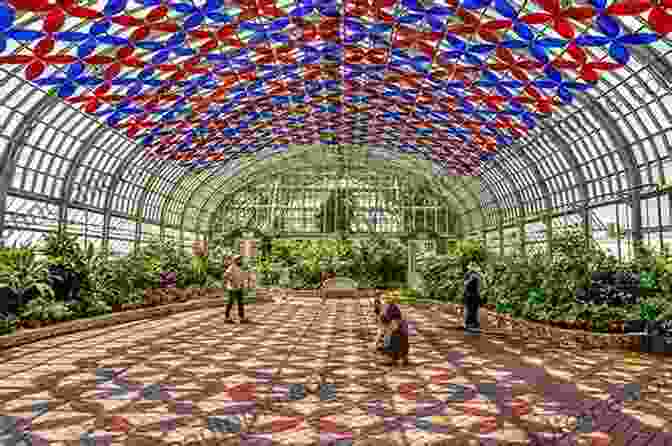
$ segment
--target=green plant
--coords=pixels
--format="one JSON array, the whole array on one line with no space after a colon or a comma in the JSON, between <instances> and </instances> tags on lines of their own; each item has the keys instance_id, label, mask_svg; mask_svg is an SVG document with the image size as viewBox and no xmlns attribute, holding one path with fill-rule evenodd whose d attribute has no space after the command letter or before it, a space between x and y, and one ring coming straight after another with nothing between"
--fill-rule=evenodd
<instances>
[{"instance_id":1,"label":"green plant","mask_svg":"<svg viewBox=\"0 0 672 446\"><path fill-rule=\"evenodd\" d=\"M42 251L47 257L51 265L60 265L71 271L76 271L80 263L83 253L78 241L78 237L75 235L68 234L64 228L60 228L55 232L48 233L44 236L42 242Z\"/></svg>"},{"instance_id":2,"label":"green plant","mask_svg":"<svg viewBox=\"0 0 672 446\"><path fill-rule=\"evenodd\" d=\"M61 302L50 302L47 307L46 311L48 320L62 321L66 320L71 319L74 313L68 307L65 303Z\"/></svg>"},{"instance_id":3,"label":"green plant","mask_svg":"<svg viewBox=\"0 0 672 446\"><path fill-rule=\"evenodd\" d=\"M103 315L111 312L111 307L100 294L95 292L83 291L80 297L81 301L70 308L73 313L76 317L86 317Z\"/></svg>"},{"instance_id":4,"label":"green plant","mask_svg":"<svg viewBox=\"0 0 672 446\"><path fill-rule=\"evenodd\" d=\"M19 310L20 319L25 320L48 320L50 317L50 306L54 301L44 296L40 296L33 299L24 306L22 306Z\"/></svg>"},{"instance_id":5,"label":"green plant","mask_svg":"<svg viewBox=\"0 0 672 446\"><path fill-rule=\"evenodd\" d=\"M48 284L48 267L46 262L38 259L33 249L24 249L14 250L11 254L5 253L4 261L10 262L0 264L0 288L9 288L19 296L20 303L27 292L37 292L37 297L44 296L54 297L54 293L52 289Z\"/></svg>"},{"instance_id":6,"label":"green plant","mask_svg":"<svg viewBox=\"0 0 672 446\"><path fill-rule=\"evenodd\" d=\"M16 331L17 321L15 318L0 317L0 335L12 334Z\"/></svg>"}]
</instances>

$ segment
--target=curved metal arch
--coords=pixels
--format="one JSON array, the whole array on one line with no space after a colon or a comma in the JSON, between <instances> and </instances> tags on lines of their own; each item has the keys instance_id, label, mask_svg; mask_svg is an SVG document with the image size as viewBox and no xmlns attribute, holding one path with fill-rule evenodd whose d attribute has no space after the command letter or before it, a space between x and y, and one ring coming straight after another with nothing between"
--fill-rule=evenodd
<instances>
[{"instance_id":1,"label":"curved metal arch","mask_svg":"<svg viewBox=\"0 0 672 446\"><path fill-rule=\"evenodd\" d=\"M101 126L96 129L86 140L82 142L81 148L77 152L70 165L66 174L62 190L62 195L59 210L59 227L62 227L68 219L68 213L71 202L74 180L80 168L83 161L95 144L105 133L107 129ZM111 192L108 189L108 194Z\"/></svg>"},{"instance_id":2,"label":"curved metal arch","mask_svg":"<svg viewBox=\"0 0 672 446\"><path fill-rule=\"evenodd\" d=\"M212 226L212 221L219 212L221 207L226 203L226 199L222 199L219 204L215 207L211 213L211 215L208 219L209 225ZM206 207L210 200L206 200L202 205L199 211L199 216L197 219L197 223L201 220L200 216L204 211ZM272 175L290 170L293 168L291 166L283 169L275 170L273 172L269 172L268 176ZM239 190L249 186L250 183L246 183L237 188L236 190ZM459 199L451 193L451 194L455 200L456 209L459 204ZM227 193L227 197L235 194L235 191ZM224 183L216 192L220 192L218 191L226 185ZM213 197L219 195L216 193L212 195ZM199 226L197 229L198 230L202 229ZM258 178L254 179L258 181Z\"/></svg>"},{"instance_id":3,"label":"curved metal arch","mask_svg":"<svg viewBox=\"0 0 672 446\"><path fill-rule=\"evenodd\" d=\"M660 86L668 90L668 94L672 94L672 88L655 76L656 72L652 71L650 65L645 65L642 69L632 72L629 77L635 77L639 82L639 86L645 89L654 99L644 104L634 104L626 100L618 89L617 92L621 104L626 104L627 108L642 129L648 129L639 114L642 110L656 127L655 131L644 134L639 134L627 118L622 120L634 137L631 147L631 151L635 150L634 146L642 152L640 154L645 161L645 167L650 177L656 177L652 173L652 165L655 164L658 169L659 176L664 176L662 158L658 145L650 144L656 155L656 159L649 159L648 155L642 146L644 140L648 140L654 135L666 132L668 128L662 125L658 115L662 114L666 117L668 122L672 122L672 111L661 104L661 95L657 95L657 91L654 91L648 83L641 78L640 73L644 71L649 72ZM636 97L635 87L628 84L626 79L623 83L633 96ZM672 148L668 143L665 148L667 156L672 156ZM658 106L654 113L652 103ZM613 73L614 77L620 78L619 73ZM636 163L635 158L635 167L639 167ZM669 70L670 65L667 64Z\"/></svg>"},{"instance_id":4,"label":"curved metal arch","mask_svg":"<svg viewBox=\"0 0 672 446\"><path fill-rule=\"evenodd\" d=\"M136 222L136 241L139 241L141 234L142 222L146 221L146 216L145 207L149 193L149 188L143 188L143 191L138 199L136 207L133 209L142 210L143 217ZM150 175L150 177L166 179L166 183L170 183L167 180L167 176L159 175L165 170L175 166L163 163L163 165L155 164L153 171ZM161 234L163 235L165 227L162 221L158 223L161 225ZM168 173L173 173L178 174L179 172L177 168L176 168L169 171ZM161 195L159 191L155 191L156 194ZM161 217L161 211L158 216Z\"/></svg>"},{"instance_id":5,"label":"curved metal arch","mask_svg":"<svg viewBox=\"0 0 672 446\"><path fill-rule=\"evenodd\" d=\"M506 163L503 162L505 158L500 157L500 164L508 170L510 176L518 179L519 188L521 195L525 194L525 198L535 209L537 200L543 200L544 193L540 188L539 184L540 178L538 169L536 168L536 164L532 164L527 153L511 148L509 151L502 148L498 150L503 154L507 152ZM546 188L546 184L542 184L542 188Z\"/></svg>"},{"instance_id":6,"label":"curved metal arch","mask_svg":"<svg viewBox=\"0 0 672 446\"><path fill-rule=\"evenodd\" d=\"M127 154L123 161L119 165L113 174L108 194L105 201L104 210L103 235L103 243L106 245L109 241L109 237L112 213L112 201L120 182L127 165L131 163L134 157L142 156L142 153L131 150Z\"/></svg>"},{"instance_id":7,"label":"curved metal arch","mask_svg":"<svg viewBox=\"0 0 672 446\"><path fill-rule=\"evenodd\" d=\"M614 123L610 116L599 102L595 102L594 105L598 111L597 116L606 130L612 140L626 170L630 189L632 190L631 205L632 210L631 215L631 233L633 242L638 243L642 241L641 222L641 207L640 188L642 184L641 177L641 173L637 168L637 164L633 154L629 147L625 147L617 142L620 141L628 141L619 125Z\"/></svg>"},{"instance_id":8,"label":"curved metal arch","mask_svg":"<svg viewBox=\"0 0 672 446\"><path fill-rule=\"evenodd\" d=\"M35 104L31 108L24 118L14 131L11 137L9 146L1 161L0 166L3 166L0 173L0 244L4 243L1 235L4 230L6 209L7 195L15 172L18 149L24 146L25 142L33 128L34 122L52 105L54 98L45 95ZM31 96L37 92L35 89Z\"/></svg>"},{"instance_id":9,"label":"curved metal arch","mask_svg":"<svg viewBox=\"0 0 672 446\"><path fill-rule=\"evenodd\" d=\"M492 190L498 191L500 192L494 196L499 197L498 208L502 209L506 209L507 203L512 196L514 199L516 198L512 190L502 185L503 175L502 169L497 169L493 162L494 160L489 162L493 164L487 169L481 172L481 178L485 180L491 184Z\"/></svg>"}]
</instances>

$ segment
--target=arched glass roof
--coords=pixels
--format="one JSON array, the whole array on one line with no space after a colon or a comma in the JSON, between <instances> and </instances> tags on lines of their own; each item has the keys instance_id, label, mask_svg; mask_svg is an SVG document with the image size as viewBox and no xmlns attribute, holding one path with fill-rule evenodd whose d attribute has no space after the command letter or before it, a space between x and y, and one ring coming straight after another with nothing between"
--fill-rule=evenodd
<instances>
[{"instance_id":1,"label":"arched glass roof","mask_svg":"<svg viewBox=\"0 0 672 446\"><path fill-rule=\"evenodd\" d=\"M526 2L503 0L423 1L419 0L163 1L1 0L0 9L0 203L6 211L0 219L4 239L8 227L41 230L63 221L88 227L103 238L125 240L140 231L132 220L139 216L147 227L162 224L188 231L200 231L221 202L218 194L253 181L301 168L318 168L305 154L289 161L246 167L245 157L275 158L298 147L308 151L323 146L382 151L393 158L412 156L428 164L432 184L477 225L496 226L495 208L507 208L506 219L547 209L571 209L583 203L622 198L625 191L645 189L670 171L672 48L672 7L652 0L541 0ZM389 159L370 172L397 169ZM467 175L480 178L477 183L465 181ZM373 166L370 156L358 161Z\"/></svg>"}]
</instances>

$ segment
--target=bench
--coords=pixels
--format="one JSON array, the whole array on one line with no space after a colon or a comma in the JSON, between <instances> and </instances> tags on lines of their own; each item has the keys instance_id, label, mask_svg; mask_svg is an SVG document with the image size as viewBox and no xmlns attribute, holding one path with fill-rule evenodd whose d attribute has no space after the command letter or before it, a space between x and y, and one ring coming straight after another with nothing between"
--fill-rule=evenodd
<instances>
[{"instance_id":1,"label":"bench","mask_svg":"<svg viewBox=\"0 0 672 446\"><path fill-rule=\"evenodd\" d=\"M329 279L324 282L320 291L322 299L333 298L359 298L358 285L354 280L346 277L337 277Z\"/></svg>"}]
</instances>

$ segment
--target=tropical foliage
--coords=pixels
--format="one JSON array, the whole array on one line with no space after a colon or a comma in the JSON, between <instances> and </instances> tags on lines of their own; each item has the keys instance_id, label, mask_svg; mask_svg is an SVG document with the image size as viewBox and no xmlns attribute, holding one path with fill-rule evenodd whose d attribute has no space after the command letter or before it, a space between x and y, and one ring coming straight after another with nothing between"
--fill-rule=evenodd
<instances>
[{"instance_id":1,"label":"tropical foliage","mask_svg":"<svg viewBox=\"0 0 672 446\"><path fill-rule=\"evenodd\" d=\"M460 242L445 256L428 255L419 262L424 281L424 297L462 303L463 295L463 266L473 261L480 265L484 283L482 297L484 303L490 305L498 312L510 314L514 317L540 321L583 321L595 331L605 331L611 321L672 318L672 305L670 289L672 282L672 256L667 252L657 254L644 250L641 257L635 261L621 263L601 249L593 239L587 238L584 232L572 229L554 230L552 244L552 256L544 249L529 248L525 256L519 255L504 257L488 254L480 243L472 241ZM641 301L635 305L618 307L577 303L575 298L577 289L586 288L590 283L592 273L602 271L627 271L642 273L643 291Z\"/></svg>"}]
</instances>

